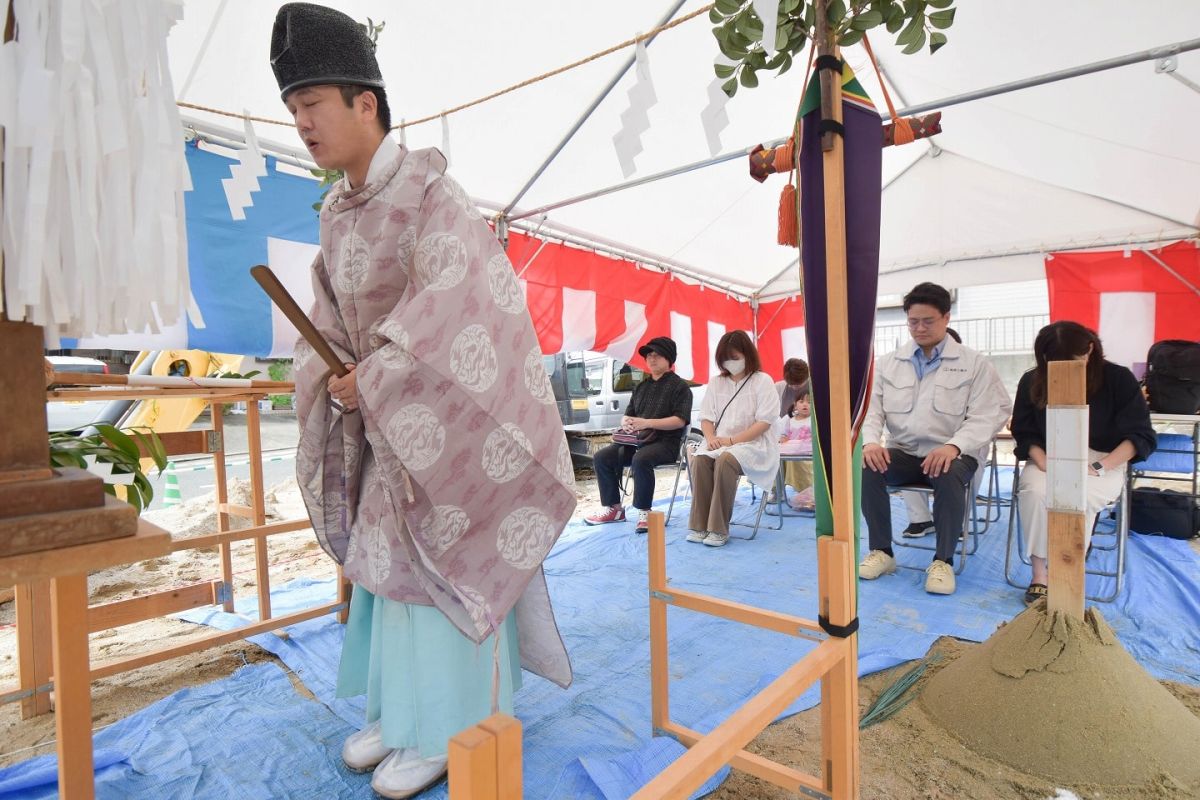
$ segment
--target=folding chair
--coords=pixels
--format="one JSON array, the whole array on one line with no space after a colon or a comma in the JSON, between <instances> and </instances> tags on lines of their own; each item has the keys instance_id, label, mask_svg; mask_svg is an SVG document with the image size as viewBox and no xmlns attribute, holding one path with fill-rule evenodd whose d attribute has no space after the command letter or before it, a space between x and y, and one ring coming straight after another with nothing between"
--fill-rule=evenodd
<instances>
[{"instance_id":1,"label":"folding chair","mask_svg":"<svg viewBox=\"0 0 1200 800\"><path fill-rule=\"evenodd\" d=\"M1131 481L1130 472L1127 465L1126 478L1116 502L1107 507L1117 519L1114 545L1089 548L1104 551L1116 549L1117 562L1114 570L1085 568L1085 574L1115 579L1113 591L1103 595L1087 595L1086 599L1093 602L1111 602L1119 595L1123 587L1123 582L1129 526L1130 486ZM1012 557L1015 542L1017 555L1022 564L1030 566L1031 562L1023 553L1023 538L1021 530L1018 498L1020 466L1018 461L1014 473L1004 571L1006 581L1015 588L1024 589L1024 585L1014 580L1015 573ZM1095 528L1105 513L1102 509L1093 526L1093 539L1096 535Z\"/></svg>"},{"instance_id":2,"label":"folding chair","mask_svg":"<svg viewBox=\"0 0 1200 800\"><path fill-rule=\"evenodd\" d=\"M814 512L805 512L785 513L784 508L786 504L786 484L785 467L786 463L805 462L811 463L813 459L812 454L798 455L780 454L780 464L775 483L775 500L767 500L767 504L776 506L775 511L767 510L768 515L781 517L799 517L810 518L814 517Z\"/></svg>"},{"instance_id":3,"label":"folding chair","mask_svg":"<svg viewBox=\"0 0 1200 800\"><path fill-rule=\"evenodd\" d=\"M977 472L976 477L964 489L965 501L963 524L963 535L960 539L954 569L954 574L961 574L965 566L968 556L974 554L978 548L979 522L975 515L975 499L977 495L978 479L982 477ZM934 491L932 486L921 484L906 484L887 487L890 493L910 491L932 496ZM893 530L892 537L892 546L929 551L937 551L935 546L898 539ZM925 571L925 567L904 564L897 561L897 566L918 571Z\"/></svg>"},{"instance_id":4,"label":"folding chair","mask_svg":"<svg viewBox=\"0 0 1200 800\"><path fill-rule=\"evenodd\" d=\"M655 466L655 471L662 469L674 467L675 471L671 500L665 520L664 525L669 525L673 510L673 507L678 495L678 489L681 473L687 470L689 479L688 490L690 494L690 468L688 464L688 444L703 440L702 435L693 428L682 439L679 453L676 462L663 464ZM622 470L621 491L623 496L629 496L630 492L631 468L627 466Z\"/></svg>"}]
</instances>

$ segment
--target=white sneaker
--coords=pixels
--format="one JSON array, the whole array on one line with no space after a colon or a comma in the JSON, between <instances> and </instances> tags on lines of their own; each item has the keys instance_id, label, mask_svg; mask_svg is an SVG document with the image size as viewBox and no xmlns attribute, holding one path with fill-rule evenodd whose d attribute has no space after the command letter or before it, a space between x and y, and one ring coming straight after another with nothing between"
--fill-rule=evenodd
<instances>
[{"instance_id":1,"label":"white sneaker","mask_svg":"<svg viewBox=\"0 0 1200 800\"><path fill-rule=\"evenodd\" d=\"M375 769L370 786L380 796L394 800L400 800L414 796L441 779L447 771L447 759L446 755L429 758L422 758L414 750L394 751Z\"/></svg>"},{"instance_id":2,"label":"white sneaker","mask_svg":"<svg viewBox=\"0 0 1200 800\"><path fill-rule=\"evenodd\" d=\"M715 547L720 547L726 545L729 539L729 534L727 533L709 532L703 542L706 546Z\"/></svg>"},{"instance_id":3,"label":"white sneaker","mask_svg":"<svg viewBox=\"0 0 1200 800\"><path fill-rule=\"evenodd\" d=\"M644 534L648 533L648 518L649 510L637 509L638 516L635 528L635 533Z\"/></svg>"},{"instance_id":4,"label":"white sneaker","mask_svg":"<svg viewBox=\"0 0 1200 800\"><path fill-rule=\"evenodd\" d=\"M862 561L859 566L859 577L864 580L873 580L885 574L894 573L897 568L895 558L880 550L872 550Z\"/></svg>"},{"instance_id":5,"label":"white sneaker","mask_svg":"<svg viewBox=\"0 0 1200 800\"><path fill-rule=\"evenodd\" d=\"M952 565L940 560L934 560L927 570L925 589L927 593L942 595L949 595L954 593L956 588L956 580Z\"/></svg>"},{"instance_id":6,"label":"white sneaker","mask_svg":"<svg viewBox=\"0 0 1200 800\"><path fill-rule=\"evenodd\" d=\"M367 772L372 770L390 754L395 750L383 744L381 730L381 722L377 721L348 737L343 746L342 757L345 764L350 770L357 772Z\"/></svg>"},{"instance_id":7,"label":"white sneaker","mask_svg":"<svg viewBox=\"0 0 1200 800\"><path fill-rule=\"evenodd\" d=\"M710 534L706 531L692 531L686 536L686 541L696 543L703 543Z\"/></svg>"}]
</instances>

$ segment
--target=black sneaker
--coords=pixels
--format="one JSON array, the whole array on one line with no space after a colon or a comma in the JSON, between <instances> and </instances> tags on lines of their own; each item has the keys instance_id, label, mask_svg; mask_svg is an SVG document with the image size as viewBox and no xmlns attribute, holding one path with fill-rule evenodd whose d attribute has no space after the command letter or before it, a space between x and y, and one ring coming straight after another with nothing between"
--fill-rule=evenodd
<instances>
[{"instance_id":1,"label":"black sneaker","mask_svg":"<svg viewBox=\"0 0 1200 800\"><path fill-rule=\"evenodd\" d=\"M902 536L906 538L920 538L935 531L934 525L932 521L927 522L915 522L908 525L902 532Z\"/></svg>"}]
</instances>

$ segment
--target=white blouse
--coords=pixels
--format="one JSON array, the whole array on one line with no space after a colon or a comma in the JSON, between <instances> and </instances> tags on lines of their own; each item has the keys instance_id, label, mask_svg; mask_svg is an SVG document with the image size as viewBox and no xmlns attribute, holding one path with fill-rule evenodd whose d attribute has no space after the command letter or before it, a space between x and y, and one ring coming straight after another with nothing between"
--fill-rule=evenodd
<instances>
[{"instance_id":1,"label":"white blouse","mask_svg":"<svg viewBox=\"0 0 1200 800\"><path fill-rule=\"evenodd\" d=\"M778 435L774 427L779 415L779 396L769 375L759 371L737 382L726 376L719 375L710 381L701 404L700 419L709 421L716 425L716 437L727 437L743 432L756 422L768 423L767 430L751 441L710 450L702 442L696 454L715 458L727 451L734 455L746 476L756 485L768 490L774 483L779 464L779 452Z\"/></svg>"}]
</instances>

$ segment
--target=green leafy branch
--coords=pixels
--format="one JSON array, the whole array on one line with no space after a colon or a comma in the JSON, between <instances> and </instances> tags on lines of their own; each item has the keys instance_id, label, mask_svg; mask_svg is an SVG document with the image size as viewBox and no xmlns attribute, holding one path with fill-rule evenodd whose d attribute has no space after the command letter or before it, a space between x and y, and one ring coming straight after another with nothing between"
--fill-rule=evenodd
<instances>
[{"instance_id":1,"label":"green leafy branch","mask_svg":"<svg viewBox=\"0 0 1200 800\"><path fill-rule=\"evenodd\" d=\"M68 431L52 433L49 438L50 459L52 466L87 469L87 456L94 456L96 463L110 464L114 475L133 475L133 483L124 486L125 500L136 508L139 514L152 501L154 494L152 485L142 469L142 453L138 446L140 442L160 474L167 465L167 455L161 441L151 428L145 427L122 431L109 424L96 424L94 434L80 435ZM118 497L116 484L104 483L104 492Z\"/></svg>"},{"instance_id":2,"label":"green leafy branch","mask_svg":"<svg viewBox=\"0 0 1200 800\"><path fill-rule=\"evenodd\" d=\"M802 53L816 32L816 8L812 0L781 0L774 35L775 54L769 59L762 44L766 27L748 0L716 0L709 16L720 51L731 63L713 65L716 76L724 81L722 88L726 95L733 98L739 86L754 88L759 84L758 72L773 71L779 76L791 68L795 56ZM928 45L931 55L947 43L945 31L953 24L955 13L954 0L849 0L828 0L827 21L840 46L848 46L860 42L868 31L881 26L895 36L895 41L905 54L914 54Z\"/></svg>"}]
</instances>

